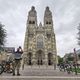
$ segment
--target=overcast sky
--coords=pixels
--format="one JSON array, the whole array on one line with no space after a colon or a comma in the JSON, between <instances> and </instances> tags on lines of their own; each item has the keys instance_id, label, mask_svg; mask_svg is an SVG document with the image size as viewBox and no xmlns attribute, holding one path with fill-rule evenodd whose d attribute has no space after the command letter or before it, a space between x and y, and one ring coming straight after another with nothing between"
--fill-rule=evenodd
<instances>
[{"instance_id":1,"label":"overcast sky","mask_svg":"<svg viewBox=\"0 0 80 80\"><path fill-rule=\"evenodd\" d=\"M0 22L5 25L4 29L5 28L7 32L7 39L6 46L16 47L16 49L19 45L23 46L25 33L26 29L26 24L28 12L31 8L31 6L35 6L37 13L38 23L41 22L43 23L43 19L45 7L48 6L49 6L51 11L52 11L54 24L54 29L56 36L56 40L58 56L59 55L63 56L66 52L67 53L72 52L73 50L73 48L78 48L77 41L77 27L80 22L80 0L0 0Z\"/></svg>"}]
</instances>

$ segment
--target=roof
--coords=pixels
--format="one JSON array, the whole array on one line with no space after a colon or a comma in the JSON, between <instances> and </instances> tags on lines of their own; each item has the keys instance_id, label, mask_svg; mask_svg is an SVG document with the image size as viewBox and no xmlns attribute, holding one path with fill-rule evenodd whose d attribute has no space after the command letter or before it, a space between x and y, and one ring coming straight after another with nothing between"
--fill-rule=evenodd
<instances>
[{"instance_id":1,"label":"roof","mask_svg":"<svg viewBox=\"0 0 80 80\"><path fill-rule=\"evenodd\" d=\"M78 54L80 54L80 49L79 49L75 52Z\"/></svg>"},{"instance_id":2,"label":"roof","mask_svg":"<svg viewBox=\"0 0 80 80\"><path fill-rule=\"evenodd\" d=\"M15 51L15 47L3 47L4 51L9 53L13 53Z\"/></svg>"}]
</instances>

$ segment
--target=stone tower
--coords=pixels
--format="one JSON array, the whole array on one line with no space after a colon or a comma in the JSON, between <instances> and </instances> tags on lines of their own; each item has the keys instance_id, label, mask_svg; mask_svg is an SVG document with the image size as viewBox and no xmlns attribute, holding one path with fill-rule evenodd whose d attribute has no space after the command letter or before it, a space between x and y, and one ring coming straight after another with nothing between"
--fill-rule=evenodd
<instances>
[{"instance_id":1,"label":"stone tower","mask_svg":"<svg viewBox=\"0 0 80 80\"><path fill-rule=\"evenodd\" d=\"M29 66L33 65L36 66L40 66L38 65L45 66L56 66L57 62L57 57L56 46L56 42L55 35L53 27L52 13L49 8L50 7L46 7L44 15L44 22L43 26L41 22L38 27L37 20L37 13L34 6L32 6L32 7L28 14L28 18L26 26L26 28L27 26L25 35L24 48L24 55L26 59L25 61L28 67Z\"/></svg>"}]
</instances>

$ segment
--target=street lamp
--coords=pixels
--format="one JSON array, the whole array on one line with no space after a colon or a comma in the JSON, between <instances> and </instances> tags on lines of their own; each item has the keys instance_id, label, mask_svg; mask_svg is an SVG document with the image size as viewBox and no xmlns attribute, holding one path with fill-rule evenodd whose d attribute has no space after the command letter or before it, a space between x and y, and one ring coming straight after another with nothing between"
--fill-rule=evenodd
<instances>
[{"instance_id":1,"label":"street lamp","mask_svg":"<svg viewBox=\"0 0 80 80\"><path fill-rule=\"evenodd\" d=\"M74 61L75 73L77 76L77 58L76 49L74 47Z\"/></svg>"}]
</instances>

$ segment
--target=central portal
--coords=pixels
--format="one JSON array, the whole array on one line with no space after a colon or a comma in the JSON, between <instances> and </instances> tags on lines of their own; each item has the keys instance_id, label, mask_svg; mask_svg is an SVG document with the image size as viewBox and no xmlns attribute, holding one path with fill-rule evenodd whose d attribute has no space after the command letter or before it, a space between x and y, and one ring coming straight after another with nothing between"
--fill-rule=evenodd
<instances>
[{"instance_id":1,"label":"central portal","mask_svg":"<svg viewBox=\"0 0 80 80\"><path fill-rule=\"evenodd\" d=\"M42 50L38 50L36 54L37 65L43 65L44 64L44 60L45 56Z\"/></svg>"}]
</instances>

